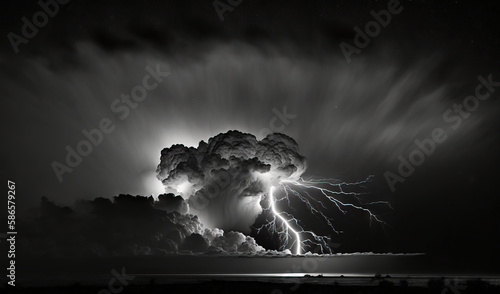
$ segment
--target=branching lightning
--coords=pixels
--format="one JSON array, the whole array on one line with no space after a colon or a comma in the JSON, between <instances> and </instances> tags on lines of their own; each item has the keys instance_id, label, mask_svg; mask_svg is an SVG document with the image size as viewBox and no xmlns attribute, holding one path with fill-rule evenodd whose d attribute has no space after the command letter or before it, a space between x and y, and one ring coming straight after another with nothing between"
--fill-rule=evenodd
<instances>
[{"instance_id":1,"label":"branching lightning","mask_svg":"<svg viewBox=\"0 0 500 294\"><path fill-rule=\"evenodd\" d=\"M288 239L288 230L292 231L296 238L296 242L300 243L301 242L299 233L293 229L291 225L288 222L281 214L276 211L275 204L275 200L273 192L274 192L274 187L271 187L269 193L270 203L272 213L281 220L286 228L287 233L286 235ZM296 254L301 254L301 248L300 246L296 246Z\"/></svg>"},{"instance_id":2,"label":"branching lightning","mask_svg":"<svg viewBox=\"0 0 500 294\"><path fill-rule=\"evenodd\" d=\"M291 249L295 248L295 254L302 254L308 248L314 247L318 248L322 254L329 253L333 253L331 237L317 234L310 230L305 230L299 220L290 213L285 211L279 211L275 204L286 200L289 208L294 211L290 201L293 196L304 203L310 213L317 216L325 222L334 233L339 234L339 231L335 228L333 219L328 216L328 208L333 206L344 215L348 213L349 209L353 209L366 213L369 217L371 226L373 221L383 226L388 225L367 207L375 205L384 205L392 209L391 203L384 201L372 201L366 200L367 193L346 191L345 187L361 187L372 180L373 176L369 176L366 180L351 183L345 182L340 182L333 179L305 180L302 177L297 180L284 180L280 181L278 186L284 193L283 198L277 198L275 195L276 186L272 186L269 190L268 197L270 203L269 208L264 210L269 210L274 218L257 229L257 233L266 228L271 233L278 234L281 245L279 250ZM308 191L320 191L321 199L314 198ZM354 200L349 202L338 198L346 198Z\"/></svg>"},{"instance_id":3,"label":"branching lightning","mask_svg":"<svg viewBox=\"0 0 500 294\"><path fill-rule=\"evenodd\" d=\"M279 239L280 250L292 250L296 254L303 254L310 251L324 254L331 253L338 243L333 243L332 235L343 233L337 217L348 214L367 215L371 227L373 222L384 227L387 223L378 215L383 207L393 208L387 201L373 201L367 192L367 184L372 181L373 175L361 181L347 182L331 179L305 179L300 176L306 171L307 165L306 157L300 154L297 142L292 138L280 133L272 133L259 141L254 135L233 130L216 135L206 142L202 141L197 148L183 146L178 144L162 150L156 177L168 188L176 189L181 195L189 198L190 207L206 225L228 230L247 230L252 224L258 235L263 229ZM260 214L265 221L259 228L254 226ZM316 221L312 226L310 221Z\"/></svg>"}]
</instances>

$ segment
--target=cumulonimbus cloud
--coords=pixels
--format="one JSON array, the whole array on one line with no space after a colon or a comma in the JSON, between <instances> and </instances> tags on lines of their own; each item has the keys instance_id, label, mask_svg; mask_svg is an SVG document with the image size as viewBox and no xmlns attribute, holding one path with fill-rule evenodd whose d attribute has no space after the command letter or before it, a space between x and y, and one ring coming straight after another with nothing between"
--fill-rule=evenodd
<instances>
[{"instance_id":1,"label":"cumulonimbus cloud","mask_svg":"<svg viewBox=\"0 0 500 294\"><path fill-rule=\"evenodd\" d=\"M260 204L261 196L268 192L270 187L285 179L297 179L305 170L307 166L305 157L300 154L297 143L291 138L283 134L278 133L270 134L259 142L254 135L235 131L228 131L209 139L208 143L201 141L197 148L177 145L162 150L160 163L157 169L157 176L167 189L175 191L187 199L191 209L209 227L248 232L258 215L262 210Z\"/></svg>"}]
</instances>

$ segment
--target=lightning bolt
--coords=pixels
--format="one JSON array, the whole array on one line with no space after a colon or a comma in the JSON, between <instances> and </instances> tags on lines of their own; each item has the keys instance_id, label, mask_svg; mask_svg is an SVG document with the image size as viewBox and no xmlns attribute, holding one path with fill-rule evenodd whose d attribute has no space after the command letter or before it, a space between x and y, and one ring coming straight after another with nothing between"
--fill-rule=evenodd
<instances>
[{"instance_id":1,"label":"lightning bolt","mask_svg":"<svg viewBox=\"0 0 500 294\"><path fill-rule=\"evenodd\" d=\"M281 214L277 212L275 205L275 199L273 194L274 190L274 187L271 187L269 193L270 200L272 213L282 221L285 226L287 231L289 230L293 232L293 233L296 237L296 239L295 243L297 243L296 250L296 254L299 255L301 254L300 237L299 233L295 230L292 227L288 222ZM288 232L287 235L288 237Z\"/></svg>"},{"instance_id":2,"label":"lightning bolt","mask_svg":"<svg viewBox=\"0 0 500 294\"><path fill-rule=\"evenodd\" d=\"M367 207L377 205L384 205L392 209L391 204L387 201L367 201L365 198L367 193L357 192L346 190L347 187L359 187L371 181L374 176L370 176L364 180L351 183L343 182L333 179L304 180L302 177L297 180L282 180L278 185L284 192L284 197L277 199L274 194L276 186L272 186L268 193L270 207L263 210L269 210L274 218L257 229L257 233L266 228L269 232L278 234L281 243L280 250L295 247L296 254L299 255L307 248L314 246L320 249L321 253L333 253L332 247L336 245L329 236L319 235L310 230L306 230L301 226L301 222L290 213L283 211L278 211L275 203L286 200L288 205L291 210L296 210L291 206L290 197L295 197L304 203L310 213L317 216L325 222L334 233L339 234L339 231L335 228L333 219L327 216L326 212L332 205L345 216L349 209L357 210L366 213L370 217L370 227L374 221L383 226L388 225ZM322 196L319 200L312 196L308 191L319 191ZM349 202L338 198L346 198L354 200ZM290 240L294 241L290 245Z\"/></svg>"}]
</instances>

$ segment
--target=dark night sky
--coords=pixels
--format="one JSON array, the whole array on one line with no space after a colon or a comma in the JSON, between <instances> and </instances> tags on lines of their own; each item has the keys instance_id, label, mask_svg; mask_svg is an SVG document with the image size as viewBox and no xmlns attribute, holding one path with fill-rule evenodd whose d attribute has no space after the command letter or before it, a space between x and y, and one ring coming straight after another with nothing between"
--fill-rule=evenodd
<instances>
[{"instance_id":1,"label":"dark night sky","mask_svg":"<svg viewBox=\"0 0 500 294\"><path fill-rule=\"evenodd\" d=\"M353 180L375 175L372 193L375 197L392 200L395 210L387 216L392 227L375 237L360 237L354 234L345 239L345 250L415 252L458 255L481 254L497 256L500 202L497 195L500 93L495 91L456 131L442 117L445 111L474 92L480 75L500 81L499 9L491 1L401 1L404 8L359 55L354 54L348 65L338 45L342 42L353 43L353 26L363 26L372 19L369 11L386 9L387 1L246 1L219 19L210 1L84 1L72 0L28 43L20 45L18 54L14 54L6 36L10 32L20 33L22 16L31 17L39 8L35 1L5 1L1 14L0 84L3 93L2 120L2 173L4 179L13 179L17 182L19 210L26 214L29 208L38 206L42 195L60 204L71 205L75 200L108 197L122 193L147 195L159 192L154 176L161 149L179 143L192 146L230 128L256 134L268 126L275 108L297 115L282 131L296 140L309 163L305 176L332 177ZM113 118L116 129L60 183L51 167L53 161L64 162L66 145L74 146L84 138L80 131L97 127L101 118ZM384 178L385 170L397 172L398 156L406 157L415 148L414 140L428 138L437 127L444 128L449 137L405 182L396 184L396 191L391 193ZM159 64L172 73L122 122L110 109L112 102L138 84L146 73L145 67ZM344 226L356 230L357 226L344 219Z\"/></svg>"}]
</instances>

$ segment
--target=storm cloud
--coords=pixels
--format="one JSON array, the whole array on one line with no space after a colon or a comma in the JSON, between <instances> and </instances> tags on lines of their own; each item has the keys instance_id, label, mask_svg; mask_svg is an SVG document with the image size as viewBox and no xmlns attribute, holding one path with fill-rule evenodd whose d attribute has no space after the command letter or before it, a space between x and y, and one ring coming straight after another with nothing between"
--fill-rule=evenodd
<instances>
[{"instance_id":1,"label":"storm cloud","mask_svg":"<svg viewBox=\"0 0 500 294\"><path fill-rule=\"evenodd\" d=\"M278 184L281 180L290 179L297 179L306 169L306 158L300 154L297 143L291 138L283 134L274 133L259 141L254 135L237 131L228 131L209 139L208 143L201 141L197 148L177 145L162 150L160 163L157 169L157 177L165 186L167 190L173 190L188 199L192 211L200 217L204 223L211 227L246 232L250 232L250 227L255 221L262 209L260 205L261 197L268 192L270 187Z\"/></svg>"},{"instance_id":2,"label":"storm cloud","mask_svg":"<svg viewBox=\"0 0 500 294\"><path fill-rule=\"evenodd\" d=\"M37 209L32 211L32 217L23 219L18 226L25 234L19 244L23 256L50 256L54 257L85 256L116 256L186 254L249 254L264 253L265 249L257 244L254 239L239 232L225 232L220 229L211 229L204 226L196 215L182 213L187 205L181 196L162 194L157 202L151 197L124 195L115 196L113 199L99 198L92 200L81 200L73 207L62 207L44 197ZM174 206L178 207L170 212Z\"/></svg>"}]
</instances>

